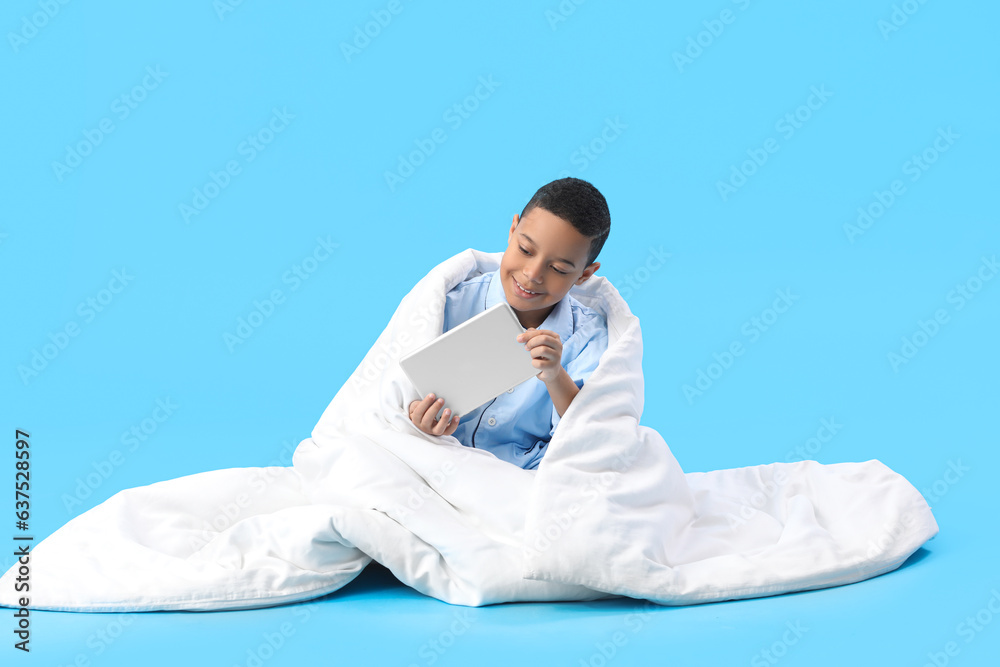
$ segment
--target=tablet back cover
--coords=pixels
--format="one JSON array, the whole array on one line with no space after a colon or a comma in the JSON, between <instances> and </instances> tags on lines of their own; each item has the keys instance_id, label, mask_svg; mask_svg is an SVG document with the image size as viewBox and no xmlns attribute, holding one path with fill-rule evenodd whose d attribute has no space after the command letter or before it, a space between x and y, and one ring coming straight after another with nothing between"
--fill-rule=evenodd
<instances>
[{"instance_id":1,"label":"tablet back cover","mask_svg":"<svg viewBox=\"0 0 1000 667\"><path fill-rule=\"evenodd\" d=\"M502 302L460 324L400 359L400 365L422 397L432 392L437 396L445 399L445 406L461 417L517 385L537 375L539 370L532 365L532 359L523 342L518 342L515 336L525 331L508 303Z\"/></svg>"}]
</instances>

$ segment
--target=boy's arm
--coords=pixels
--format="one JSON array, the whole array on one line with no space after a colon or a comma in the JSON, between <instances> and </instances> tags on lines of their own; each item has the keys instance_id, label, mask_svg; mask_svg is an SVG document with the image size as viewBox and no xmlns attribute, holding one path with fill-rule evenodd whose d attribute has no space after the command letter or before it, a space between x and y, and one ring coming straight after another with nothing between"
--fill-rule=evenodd
<instances>
[{"instance_id":1,"label":"boy's arm","mask_svg":"<svg viewBox=\"0 0 1000 667\"><path fill-rule=\"evenodd\" d=\"M580 385L574 381L562 363L563 350L559 334L553 331L529 329L516 337L518 341L526 340L526 349L545 347L550 352L532 355L535 360L542 360L541 366L535 366L543 369L537 376L544 381L557 415L560 420L580 390ZM583 366L582 370L577 371L589 375L597 367L600 358L607 347L607 336L606 329L595 329L581 351L573 358L568 360L568 365ZM544 379L553 369L557 369L553 379Z\"/></svg>"},{"instance_id":2,"label":"boy's arm","mask_svg":"<svg viewBox=\"0 0 1000 667\"><path fill-rule=\"evenodd\" d=\"M570 376L566 369L561 366L561 372L559 372L556 378L546 384L549 393L553 404L560 418L562 417L575 397L580 391L579 387Z\"/></svg>"}]
</instances>

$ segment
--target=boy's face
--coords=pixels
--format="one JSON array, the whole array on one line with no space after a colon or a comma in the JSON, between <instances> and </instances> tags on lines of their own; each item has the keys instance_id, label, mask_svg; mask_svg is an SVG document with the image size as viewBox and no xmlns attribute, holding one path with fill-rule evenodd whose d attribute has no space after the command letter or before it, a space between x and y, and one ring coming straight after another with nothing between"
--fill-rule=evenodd
<instances>
[{"instance_id":1,"label":"boy's face","mask_svg":"<svg viewBox=\"0 0 1000 667\"><path fill-rule=\"evenodd\" d=\"M499 272L506 298L525 328L538 327L574 284L583 284L600 266L599 261L586 266L591 241L581 234L567 221L540 207L534 207L522 219L515 213L509 233L508 246L502 257ZM529 295L521 291L521 287L537 294Z\"/></svg>"}]
</instances>

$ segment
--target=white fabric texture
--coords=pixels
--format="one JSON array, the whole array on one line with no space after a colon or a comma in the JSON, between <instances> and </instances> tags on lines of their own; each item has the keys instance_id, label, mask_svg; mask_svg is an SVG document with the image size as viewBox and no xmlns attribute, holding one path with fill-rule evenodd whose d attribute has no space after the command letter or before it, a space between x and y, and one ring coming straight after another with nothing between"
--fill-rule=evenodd
<instances>
[{"instance_id":1,"label":"white fabric texture","mask_svg":"<svg viewBox=\"0 0 1000 667\"><path fill-rule=\"evenodd\" d=\"M17 563L0 579L0 606L17 607L19 597L29 597L29 609L101 612L248 609L314 598L342 588L375 558L413 589L453 604L475 606L512 601L592 600L623 595L672 606L753 597L846 584L894 570L939 530L927 502L909 482L877 460L823 465L809 460L685 474L658 432L639 423L643 408L642 339L639 321L607 278L595 276L569 293L608 318L609 348L560 421L538 470L524 470L451 437L425 435L408 420L407 406L418 397L397 359L441 333L445 295L459 281L498 268L502 253L486 253L469 248L436 266L405 296L365 358L333 398L310 435L297 446L291 467L230 468L199 473L123 490L68 522L31 549L31 591L14 592Z\"/></svg>"}]
</instances>

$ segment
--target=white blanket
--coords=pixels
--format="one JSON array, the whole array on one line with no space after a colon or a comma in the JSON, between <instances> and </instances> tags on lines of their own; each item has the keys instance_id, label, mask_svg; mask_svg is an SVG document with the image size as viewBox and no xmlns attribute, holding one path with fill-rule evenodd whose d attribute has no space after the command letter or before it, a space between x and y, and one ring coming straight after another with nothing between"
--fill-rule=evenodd
<instances>
[{"instance_id":1,"label":"white blanket","mask_svg":"<svg viewBox=\"0 0 1000 667\"><path fill-rule=\"evenodd\" d=\"M27 596L29 609L104 612L257 608L317 597L345 586L374 558L415 590L453 604L475 606L510 601L590 600L623 595L671 606L761 596L853 583L895 569L939 530L925 498L904 478L876 460L828 465L807 461L685 474L658 432L638 424L643 409L642 340L639 322L607 278L596 276L570 291L575 298L606 315L610 346L560 422L537 471L524 471L482 450L464 447L452 436L427 436L408 420L407 405L419 397L397 363L402 355L442 333L444 294L459 281L498 268L501 254L468 249L434 267L404 298L366 357L333 398L310 436L297 446L291 467L230 468L199 473L124 490L65 524L30 550L30 592L14 592L19 563L0 578L0 605L15 607Z\"/></svg>"}]
</instances>

